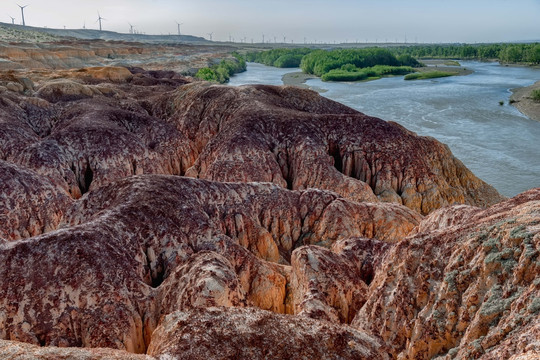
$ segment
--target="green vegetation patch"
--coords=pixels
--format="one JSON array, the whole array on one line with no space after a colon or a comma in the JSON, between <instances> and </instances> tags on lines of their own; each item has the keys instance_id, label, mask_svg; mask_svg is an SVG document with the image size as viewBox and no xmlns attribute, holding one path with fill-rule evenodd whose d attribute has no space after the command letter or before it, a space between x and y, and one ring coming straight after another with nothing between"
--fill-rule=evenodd
<instances>
[{"instance_id":1,"label":"green vegetation patch","mask_svg":"<svg viewBox=\"0 0 540 360\"><path fill-rule=\"evenodd\" d=\"M539 102L540 102L540 89L536 89L531 92L531 97L534 101Z\"/></svg>"},{"instance_id":2,"label":"green vegetation patch","mask_svg":"<svg viewBox=\"0 0 540 360\"><path fill-rule=\"evenodd\" d=\"M261 63L268 66L272 66L280 68L293 68L300 67L301 59L313 50L306 48L302 48L300 49L275 49L259 52L249 52L244 55L245 61Z\"/></svg>"},{"instance_id":3,"label":"green vegetation patch","mask_svg":"<svg viewBox=\"0 0 540 360\"><path fill-rule=\"evenodd\" d=\"M250 52L243 55L246 61L261 63L270 66L283 68L288 67L300 67L304 73L318 76L324 81L356 81L377 79L387 75L403 75L413 72L412 67L419 67L424 66L409 54L401 54L397 57L390 50L381 48L345 49L323 50L317 50L306 48L300 49L276 49L260 52Z\"/></svg>"},{"instance_id":4,"label":"green vegetation patch","mask_svg":"<svg viewBox=\"0 0 540 360\"><path fill-rule=\"evenodd\" d=\"M402 57L403 61L408 63L406 65L387 49L377 48L367 48L363 49L341 49L328 51L322 50L315 50L304 56L300 65L301 69L306 73L315 75L321 77L334 69L338 69L350 71L352 67L361 69L370 68L380 65L395 67L421 65L416 60L409 56ZM343 68L344 66L349 68Z\"/></svg>"},{"instance_id":5,"label":"green vegetation patch","mask_svg":"<svg viewBox=\"0 0 540 360\"><path fill-rule=\"evenodd\" d=\"M449 66L461 66L459 62L454 60L449 60L444 62L444 65Z\"/></svg>"},{"instance_id":6,"label":"green vegetation patch","mask_svg":"<svg viewBox=\"0 0 540 360\"><path fill-rule=\"evenodd\" d=\"M414 71L411 67L405 66L396 66L378 65L366 68L357 68L350 64L348 64L339 69L334 69L322 75L321 78L324 81L351 81L372 80L381 78L382 76L395 75L402 75L410 73Z\"/></svg>"},{"instance_id":7,"label":"green vegetation patch","mask_svg":"<svg viewBox=\"0 0 540 360\"><path fill-rule=\"evenodd\" d=\"M233 53L234 59L224 59L218 64L211 67L200 68L195 77L202 80L221 83L225 83L229 81L230 77L236 73L242 72L246 70L246 62L242 57L235 53Z\"/></svg>"},{"instance_id":8,"label":"green vegetation patch","mask_svg":"<svg viewBox=\"0 0 540 360\"><path fill-rule=\"evenodd\" d=\"M508 44L498 43L500 44L477 44L473 45L469 44L437 45L425 45L393 47L392 52L396 55L408 54L415 58L459 59L493 60L497 60L508 63L519 63L540 64L540 43Z\"/></svg>"},{"instance_id":9,"label":"green vegetation patch","mask_svg":"<svg viewBox=\"0 0 540 360\"><path fill-rule=\"evenodd\" d=\"M406 75L403 80L418 80L429 79L445 77L457 75L458 73L454 72L434 71L429 71L425 72L418 72Z\"/></svg>"}]
</instances>

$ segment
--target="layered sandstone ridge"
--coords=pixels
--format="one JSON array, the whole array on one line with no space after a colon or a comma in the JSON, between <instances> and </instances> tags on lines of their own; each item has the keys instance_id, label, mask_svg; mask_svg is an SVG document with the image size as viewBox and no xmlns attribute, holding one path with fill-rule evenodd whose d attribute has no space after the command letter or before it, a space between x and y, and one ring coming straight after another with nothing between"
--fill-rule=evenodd
<instances>
[{"instance_id":1,"label":"layered sandstone ridge","mask_svg":"<svg viewBox=\"0 0 540 360\"><path fill-rule=\"evenodd\" d=\"M22 70L20 71L43 69L49 70L82 68L92 66L143 66L147 69L152 70L170 69L182 73L196 74L197 69L208 66L220 59L230 57L230 52L234 49L224 46L201 45L170 42L162 44L152 44L130 41L121 41L87 40L58 37L52 37L47 34L33 33L43 41L37 42L31 37L25 42L23 32L20 39L2 41L2 29L0 25L0 62L2 70Z\"/></svg>"},{"instance_id":2,"label":"layered sandstone ridge","mask_svg":"<svg viewBox=\"0 0 540 360\"><path fill-rule=\"evenodd\" d=\"M279 359L288 356L301 359L470 359L527 358L539 352L540 270L540 188L505 201L494 189L477 178L434 139L417 136L398 125L367 116L308 91L289 87L251 86L236 88L193 82L171 71L149 71L133 67L101 67L47 72L3 72L0 105L0 337L0 358L146 358L129 355L146 353L148 358L218 359L222 358Z\"/></svg>"}]
</instances>

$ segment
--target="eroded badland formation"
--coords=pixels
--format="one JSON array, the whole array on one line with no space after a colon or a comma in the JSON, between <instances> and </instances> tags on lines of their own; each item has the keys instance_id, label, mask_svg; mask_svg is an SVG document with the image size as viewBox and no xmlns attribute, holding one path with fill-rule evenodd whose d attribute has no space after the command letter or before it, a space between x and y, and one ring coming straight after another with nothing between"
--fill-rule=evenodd
<instances>
[{"instance_id":1,"label":"eroded badland formation","mask_svg":"<svg viewBox=\"0 0 540 360\"><path fill-rule=\"evenodd\" d=\"M476 177L437 140L416 135L399 125L365 115L306 90L291 87L249 86L234 88L199 82L176 72L138 67L82 67L71 71L72 65L108 58L95 49L86 59L76 50L52 67L43 49L30 52L12 44L1 48L12 54L13 71L0 72L0 357L4 359L430 359L539 359L540 350L540 188L505 200L490 186ZM91 46L112 46L104 41Z\"/></svg>"}]
</instances>

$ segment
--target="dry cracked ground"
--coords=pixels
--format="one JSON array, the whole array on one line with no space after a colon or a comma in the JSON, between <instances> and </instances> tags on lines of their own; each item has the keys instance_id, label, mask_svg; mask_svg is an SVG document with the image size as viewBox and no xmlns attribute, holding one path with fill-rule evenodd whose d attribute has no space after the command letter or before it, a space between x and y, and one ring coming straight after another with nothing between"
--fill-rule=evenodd
<instances>
[{"instance_id":1,"label":"dry cracked ground","mask_svg":"<svg viewBox=\"0 0 540 360\"><path fill-rule=\"evenodd\" d=\"M193 81L172 71L148 71L134 67L102 67L73 70L3 72L0 81L0 358L9 359L536 359L540 358L540 189L534 189L507 200L473 174L437 140L418 136L397 124L364 115L307 90L289 87L249 86L234 88Z\"/></svg>"}]
</instances>

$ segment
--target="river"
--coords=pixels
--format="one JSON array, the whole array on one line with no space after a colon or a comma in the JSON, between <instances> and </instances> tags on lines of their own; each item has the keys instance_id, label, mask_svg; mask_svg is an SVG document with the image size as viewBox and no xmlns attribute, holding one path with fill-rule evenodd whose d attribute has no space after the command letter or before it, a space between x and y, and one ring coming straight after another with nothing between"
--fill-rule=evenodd
<instances>
[{"instance_id":1,"label":"river","mask_svg":"<svg viewBox=\"0 0 540 360\"><path fill-rule=\"evenodd\" d=\"M427 80L406 81L401 77L390 77L368 82L346 83L323 82L319 79L309 79L306 84L311 87L325 90L321 95L349 106L371 116L394 121L421 135L431 136L448 145L455 156L478 176L495 187L503 195L512 196L534 187L540 187L540 122L529 119L508 103L513 88L528 86L540 79L540 70L526 67L508 67L494 63L472 62L461 62L462 66L475 72L470 75ZM235 86L258 83L276 85L283 85L282 76L287 73L299 71L299 69L279 69L249 62L246 72L233 76L229 84ZM499 105L499 101L504 101L504 105Z\"/></svg>"}]
</instances>

